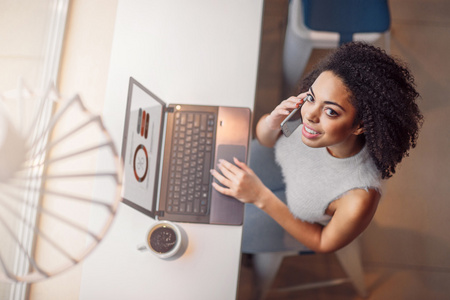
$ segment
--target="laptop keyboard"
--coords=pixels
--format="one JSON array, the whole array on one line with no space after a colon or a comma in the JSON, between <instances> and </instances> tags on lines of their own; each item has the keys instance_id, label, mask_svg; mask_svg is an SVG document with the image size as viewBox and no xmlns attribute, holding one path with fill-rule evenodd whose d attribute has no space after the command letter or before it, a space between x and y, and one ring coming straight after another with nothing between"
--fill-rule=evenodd
<instances>
[{"instance_id":1,"label":"laptop keyboard","mask_svg":"<svg viewBox=\"0 0 450 300\"><path fill-rule=\"evenodd\" d=\"M200 112L183 111L175 113L174 124L174 133L172 143L172 149L170 165L169 184L166 205L166 211L170 213L175 213L197 215L206 215L209 211L209 197L211 186L211 178L210 171L214 157L214 151L213 147L215 139L215 129L216 117L214 113Z\"/></svg>"}]
</instances>

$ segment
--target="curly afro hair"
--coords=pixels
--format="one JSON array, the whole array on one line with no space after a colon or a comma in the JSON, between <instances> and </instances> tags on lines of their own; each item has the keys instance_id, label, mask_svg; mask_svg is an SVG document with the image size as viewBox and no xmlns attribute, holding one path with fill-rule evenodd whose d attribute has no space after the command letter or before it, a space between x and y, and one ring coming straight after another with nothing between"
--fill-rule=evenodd
<instances>
[{"instance_id":1,"label":"curly afro hair","mask_svg":"<svg viewBox=\"0 0 450 300\"><path fill-rule=\"evenodd\" d=\"M403 62L388 55L383 50L361 42L351 42L338 48L318 64L315 69L304 78L300 87L301 91L306 91L323 71L330 71L340 78L351 93L351 103L356 109L357 113L355 121L355 125L361 122L364 128L364 138L370 153L383 179L391 177L397 165L404 157L408 156L410 148L416 146L419 130L423 122L423 117L419 110L416 101L419 95L415 88L414 78Z\"/></svg>"}]
</instances>

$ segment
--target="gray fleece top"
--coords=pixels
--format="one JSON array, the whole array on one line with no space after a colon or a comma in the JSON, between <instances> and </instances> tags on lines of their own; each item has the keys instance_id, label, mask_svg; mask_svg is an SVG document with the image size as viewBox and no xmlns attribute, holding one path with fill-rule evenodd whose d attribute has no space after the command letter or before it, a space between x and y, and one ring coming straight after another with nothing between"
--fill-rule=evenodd
<instances>
[{"instance_id":1,"label":"gray fleece top","mask_svg":"<svg viewBox=\"0 0 450 300\"><path fill-rule=\"evenodd\" d=\"M287 205L295 217L304 221L326 225L331 218L325 212L330 203L337 199L350 190L374 188L381 192L381 177L365 145L358 154L348 158L336 158L329 154L326 148L310 148L303 143L301 137L301 126L288 138L281 136L275 146L275 154L277 163L281 166L282 172L286 186Z\"/></svg>"}]
</instances>

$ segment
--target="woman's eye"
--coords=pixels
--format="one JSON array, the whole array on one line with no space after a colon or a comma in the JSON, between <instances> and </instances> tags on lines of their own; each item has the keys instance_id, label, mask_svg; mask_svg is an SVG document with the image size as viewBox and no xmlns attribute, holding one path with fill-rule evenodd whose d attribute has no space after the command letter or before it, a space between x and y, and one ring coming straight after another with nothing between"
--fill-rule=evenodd
<instances>
[{"instance_id":1,"label":"woman's eye","mask_svg":"<svg viewBox=\"0 0 450 300\"><path fill-rule=\"evenodd\" d=\"M312 96L313 95L308 94L305 98L306 101L311 102L314 100Z\"/></svg>"},{"instance_id":2,"label":"woman's eye","mask_svg":"<svg viewBox=\"0 0 450 300\"><path fill-rule=\"evenodd\" d=\"M332 109L328 108L327 110L326 108L326 114L331 117L335 117L338 116L338 113Z\"/></svg>"}]
</instances>

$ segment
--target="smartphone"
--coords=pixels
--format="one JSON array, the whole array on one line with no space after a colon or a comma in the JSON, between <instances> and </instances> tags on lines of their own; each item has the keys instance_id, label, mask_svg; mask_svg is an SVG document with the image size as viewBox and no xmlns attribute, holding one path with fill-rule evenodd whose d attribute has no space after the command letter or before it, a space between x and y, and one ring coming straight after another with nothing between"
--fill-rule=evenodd
<instances>
[{"instance_id":1,"label":"smartphone","mask_svg":"<svg viewBox=\"0 0 450 300\"><path fill-rule=\"evenodd\" d=\"M299 107L295 109L282 121L281 125L281 129L283 133L286 137L289 137L302 123L302 117L300 111L301 108L304 102L299 105Z\"/></svg>"}]
</instances>

